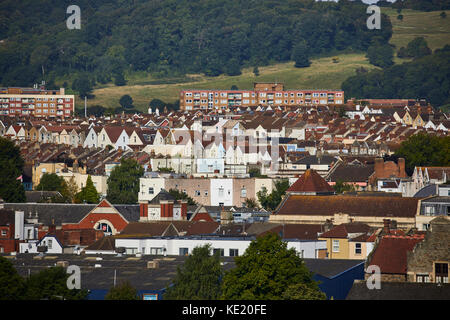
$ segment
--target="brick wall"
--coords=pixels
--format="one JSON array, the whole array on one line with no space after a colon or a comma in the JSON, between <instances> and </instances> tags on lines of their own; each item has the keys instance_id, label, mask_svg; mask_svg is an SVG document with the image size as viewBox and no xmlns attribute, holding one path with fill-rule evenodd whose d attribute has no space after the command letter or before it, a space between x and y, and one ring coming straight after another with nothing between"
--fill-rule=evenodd
<instances>
[{"instance_id":1,"label":"brick wall","mask_svg":"<svg viewBox=\"0 0 450 320\"><path fill-rule=\"evenodd\" d=\"M415 274L429 274L432 282L434 277L434 262L443 262L448 261L450 264L450 219L444 217L440 217L431 221L431 231L428 231L424 240L415 247L413 251L408 253L407 258L407 269L410 274L409 281L415 281Z\"/></svg>"}]
</instances>

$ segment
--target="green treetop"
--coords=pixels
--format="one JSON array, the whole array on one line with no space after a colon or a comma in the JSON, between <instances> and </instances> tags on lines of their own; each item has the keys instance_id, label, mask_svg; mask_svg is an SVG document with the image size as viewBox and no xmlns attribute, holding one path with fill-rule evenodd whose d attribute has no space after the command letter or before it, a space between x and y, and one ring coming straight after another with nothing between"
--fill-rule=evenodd
<instances>
[{"instance_id":1,"label":"green treetop","mask_svg":"<svg viewBox=\"0 0 450 320\"><path fill-rule=\"evenodd\" d=\"M216 300L220 298L221 292L221 280L223 273L220 262L220 258L218 254L211 254L212 248L209 244L202 247L198 247L194 248L192 254L187 258L182 267L178 268L177 273L172 286L168 288L163 299L176 300Z\"/></svg>"},{"instance_id":2,"label":"green treetop","mask_svg":"<svg viewBox=\"0 0 450 320\"><path fill-rule=\"evenodd\" d=\"M24 163L24 161L21 156L19 147L14 144L11 140L1 137L0 138L0 177L1 175L0 184L0 197L6 202L25 202L25 192L22 183L17 178L22 175Z\"/></svg>"},{"instance_id":3,"label":"green treetop","mask_svg":"<svg viewBox=\"0 0 450 320\"><path fill-rule=\"evenodd\" d=\"M113 169L107 181L108 186L107 195L107 200L114 204L128 204L137 203L140 186L139 185L139 178L143 176L144 170L135 159L122 159L120 164Z\"/></svg>"},{"instance_id":4,"label":"green treetop","mask_svg":"<svg viewBox=\"0 0 450 320\"><path fill-rule=\"evenodd\" d=\"M82 188L80 192L76 194L75 199L76 203L80 203L87 202L85 203L95 204L99 202L99 195L93 183L91 176L89 175L86 181L86 186Z\"/></svg>"},{"instance_id":5,"label":"green treetop","mask_svg":"<svg viewBox=\"0 0 450 320\"><path fill-rule=\"evenodd\" d=\"M279 236L273 233L270 233L265 236L259 238L251 242L244 254L235 258L236 268L232 269L225 274L222 285L223 298L232 300L267 300L290 299L325 299L326 297L319 289L317 283L312 279L312 275L306 267L303 261L297 254L294 248L287 249L287 244L281 240Z\"/></svg>"}]
</instances>

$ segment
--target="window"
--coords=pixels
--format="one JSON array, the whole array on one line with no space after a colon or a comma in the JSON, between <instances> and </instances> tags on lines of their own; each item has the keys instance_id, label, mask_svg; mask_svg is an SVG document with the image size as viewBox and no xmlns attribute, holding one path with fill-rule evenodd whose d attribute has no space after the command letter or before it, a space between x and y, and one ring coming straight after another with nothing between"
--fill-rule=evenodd
<instances>
[{"instance_id":1,"label":"window","mask_svg":"<svg viewBox=\"0 0 450 320\"><path fill-rule=\"evenodd\" d=\"M223 197L224 195L224 188L222 187L220 188L219 189L219 197Z\"/></svg>"},{"instance_id":2,"label":"window","mask_svg":"<svg viewBox=\"0 0 450 320\"><path fill-rule=\"evenodd\" d=\"M241 190L241 197L246 198L247 197L246 190L247 189L243 188Z\"/></svg>"},{"instance_id":3,"label":"window","mask_svg":"<svg viewBox=\"0 0 450 320\"><path fill-rule=\"evenodd\" d=\"M150 255L162 255L163 253L163 248L157 247L153 247L151 248L150 249Z\"/></svg>"},{"instance_id":4,"label":"window","mask_svg":"<svg viewBox=\"0 0 450 320\"><path fill-rule=\"evenodd\" d=\"M433 206L425 206L425 215L431 215L435 214L435 207Z\"/></svg>"},{"instance_id":5,"label":"window","mask_svg":"<svg viewBox=\"0 0 450 320\"><path fill-rule=\"evenodd\" d=\"M360 255L362 251L361 248L361 243L356 243L355 246L355 254Z\"/></svg>"},{"instance_id":6,"label":"window","mask_svg":"<svg viewBox=\"0 0 450 320\"><path fill-rule=\"evenodd\" d=\"M339 252L339 240L332 240L332 252Z\"/></svg>"},{"instance_id":7,"label":"window","mask_svg":"<svg viewBox=\"0 0 450 320\"><path fill-rule=\"evenodd\" d=\"M417 275L416 276L416 282L425 283L431 282L429 280L429 276L424 274L419 274Z\"/></svg>"},{"instance_id":8,"label":"window","mask_svg":"<svg viewBox=\"0 0 450 320\"><path fill-rule=\"evenodd\" d=\"M234 256L238 256L238 249L229 249L229 256L233 256L234 258Z\"/></svg>"},{"instance_id":9,"label":"window","mask_svg":"<svg viewBox=\"0 0 450 320\"><path fill-rule=\"evenodd\" d=\"M435 263L435 273L436 283L448 283L448 264L446 263Z\"/></svg>"},{"instance_id":10,"label":"window","mask_svg":"<svg viewBox=\"0 0 450 320\"><path fill-rule=\"evenodd\" d=\"M214 254L219 253L220 256L224 256L224 249L220 248L216 248L218 249L213 249L213 254L216 255Z\"/></svg>"},{"instance_id":11,"label":"window","mask_svg":"<svg viewBox=\"0 0 450 320\"><path fill-rule=\"evenodd\" d=\"M131 255L136 254L138 249L136 248L126 248L126 252L125 252L127 255Z\"/></svg>"},{"instance_id":12,"label":"window","mask_svg":"<svg viewBox=\"0 0 450 320\"><path fill-rule=\"evenodd\" d=\"M208 191L206 189L204 195L207 196L208 196Z\"/></svg>"},{"instance_id":13,"label":"window","mask_svg":"<svg viewBox=\"0 0 450 320\"><path fill-rule=\"evenodd\" d=\"M150 187L148 193L150 194L154 194L154 188L152 187Z\"/></svg>"},{"instance_id":14,"label":"window","mask_svg":"<svg viewBox=\"0 0 450 320\"><path fill-rule=\"evenodd\" d=\"M187 248L179 248L179 255L182 256L187 256L189 252L189 249Z\"/></svg>"},{"instance_id":15,"label":"window","mask_svg":"<svg viewBox=\"0 0 450 320\"><path fill-rule=\"evenodd\" d=\"M303 258L304 254L304 250L299 251L301 252L296 252L298 257L301 258Z\"/></svg>"},{"instance_id":16,"label":"window","mask_svg":"<svg viewBox=\"0 0 450 320\"><path fill-rule=\"evenodd\" d=\"M1 233L2 236L6 236L7 235L7 231L6 230L2 230Z\"/></svg>"},{"instance_id":17,"label":"window","mask_svg":"<svg viewBox=\"0 0 450 320\"><path fill-rule=\"evenodd\" d=\"M48 249L52 249L53 240L51 239L49 239L48 242Z\"/></svg>"},{"instance_id":18,"label":"window","mask_svg":"<svg viewBox=\"0 0 450 320\"><path fill-rule=\"evenodd\" d=\"M145 247L142 247L142 249L141 253L144 254L145 254L145 250L146 252Z\"/></svg>"},{"instance_id":19,"label":"window","mask_svg":"<svg viewBox=\"0 0 450 320\"><path fill-rule=\"evenodd\" d=\"M430 226L429 222L428 224L423 224L423 225L422 229L426 231L429 230Z\"/></svg>"},{"instance_id":20,"label":"window","mask_svg":"<svg viewBox=\"0 0 450 320\"><path fill-rule=\"evenodd\" d=\"M198 190L195 190L195 196L200 196L201 194L202 193Z\"/></svg>"}]
</instances>

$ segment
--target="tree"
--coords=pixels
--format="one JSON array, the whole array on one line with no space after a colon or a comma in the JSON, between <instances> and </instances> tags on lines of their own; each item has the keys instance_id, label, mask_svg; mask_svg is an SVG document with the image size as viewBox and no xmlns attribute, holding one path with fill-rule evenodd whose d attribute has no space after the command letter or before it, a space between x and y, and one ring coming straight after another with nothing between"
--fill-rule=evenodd
<instances>
[{"instance_id":1,"label":"tree","mask_svg":"<svg viewBox=\"0 0 450 320\"><path fill-rule=\"evenodd\" d=\"M286 290L283 294L283 300L326 300L326 294L322 292L303 283L296 283L298 284L289 285Z\"/></svg>"},{"instance_id":2,"label":"tree","mask_svg":"<svg viewBox=\"0 0 450 320\"><path fill-rule=\"evenodd\" d=\"M67 280L69 276L63 267L50 267L52 268L45 269L36 274L32 274L26 282L26 291L25 298L28 300L83 300L87 298L87 290L79 289L69 289L67 286Z\"/></svg>"},{"instance_id":3,"label":"tree","mask_svg":"<svg viewBox=\"0 0 450 320\"><path fill-rule=\"evenodd\" d=\"M149 106L152 107L152 110L157 108L161 110L162 110L162 109L166 104L165 102L159 99L155 99L157 98L150 100Z\"/></svg>"},{"instance_id":4,"label":"tree","mask_svg":"<svg viewBox=\"0 0 450 320\"><path fill-rule=\"evenodd\" d=\"M256 77L260 75L260 74L259 70L257 66L255 66L253 70L253 73Z\"/></svg>"},{"instance_id":5,"label":"tree","mask_svg":"<svg viewBox=\"0 0 450 320\"><path fill-rule=\"evenodd\" d=\"M232 85L230 89L231 90L239 90L237 86L236 85Z\"/></svg>"},{"instance_id":6,"label":"tree","mask_svg":"<svg viewBox=\"0 0 450 320\"><path fill-rule=\"evenodd\" d=\"M48 172L44 173L40 180L40 182L35 188L35 190L40 191L57 191L61 193L62 189L63 189L64 179L56 174L57 173L46 173Z\"/></svg>"},{"instance_id":7,"label":"tree","mask_svg":"<svg viewBox=\"0 0 450 320\"><path fill-rule=\"evenodd\" d=\"M309 53L308 47L305 41L301 41L294 46L292 53L292 58L295 62L294 66L297 68L310 67L311 63L309 60Z\"/></svg>"},{"instance_id":8,"label":"tree","mask_svg":"<svg viewBox=\"0 0 450 320\"><path fill-rule=\"evenodd\" d=\"M255 199L253 198L246 198L244 203L247 208L258 208L258 205Z\"/></svg>"},{"instance_id":9,"label":"tree","mask_svg":"<svg viewBox=\"0 0 450 320\"><path fill-rule=\"evenodd\" d=\"M107 195L107 200L114 204L130 204L137 203L137 197L140 189L139 182L139 178L143 176L144 170L135 159L128 158L130 159L122 159L120 164L113 169L107 181L108 186Z\"/></svg>"},{"instance_id":10,"label":"tree","mask_svg":"<svg viewBox=\"0 0 450 320\"><path fill-rule=\"evenodd\" d=\"M75 202L80 203L84 203L95 204L99 202L99 198L100 198L99 194L93 183L92 179L90 175L89 174L87 179L85 187L82 188L80 192L76 194L75 198Z\"/></svg>"},{"instance_id":11,"label":"tree","mask_svg":"<svg viewBox=\"0 0 450 320\"><path fill-rule=\"evenodd\" d=\"M429 55L433 52L432 51L429 47L424 37L417 37L416 38L409 42L406 48L406 53L407 57L410 57L416 59Z\"/></svg>"},{"instance_id":12,"label":"tree","mask_svg":"<svg viewBox=\"0 0 450 320\"><path fill-rule=\"evenodd\" d=\"M222 266L220 262L219 251L212 255L212 249L210 244L200 247L195 247L192 252L181 267L178 267L177 272L172 286L168 287L164 295L164 299L173 300L216 300L220 298L221 294L221 281L223 274Z\"/></svg>"},{"instance_id":13,"label":"tree","mask_svg":"<svg viewBox=\"0 0 450 320\"><path fill-rule=\"evenodd\" d=\"M394 51L392 46L388 44L382 44L378 42L369 47L367 51L367 56L370 63L374 65L382 68L386 68L394 65L393 58Z\"/></svg>"},{"instance_id":14,"label":"tree","mask_svg":"<svg viewBox=\"0 0 450 320\"><path fill-rule=\"evenodd\" d=\"M78 193L78 186L75 180L74 176L73 175L69 180L69 181L65 183L65 188L63 188L63 191L62 196L68 200L68 202L73 203L75 202L75 198L77 193Z\"/></svg>"},{"instance_id":15,"label":"tree","mask_svg":"<svg viewBox=\"0 0 450 320\"><path fill-rule=\"evenodd\" d=\"M240 65L238 60L234 58L231 58L225 66L225 70L226 74L230 76L234 76L241 75Z\"/></svg>"},{"instance_id":16,"label":"tree","mask_svg":"<svg viewBox=\"0 0 450 320\"><path fill-rule=\"evenodd\" d=\"M83 75L77 77L72 83L72 88L73 90L78 92L80 97L84 99L84 97L90 98L93 97L92 93L93 87L91 81L87 75L83 74Z\"/></svg>"},{"instance_id":17,"label":"tree","mask_svg":"<svg viewBox=\"0 0 450 320\"><path fill-rule=\"evenodd\" d=\"M395 158L405 158L406 172L410 175L412 174L416 166L450 166L450 136L440 137L424 133L420 133L409 137L406 141L402 142L399 148L394 154Z\"/></svg>"},{"instance_id":18,"label":"tree","mask_svg":"<svg viewBox=\"0 0 450 320\"><path fill-rule=\"evenodd\" d=\"M19 300L23 298L25 291L25 282L23 278L18 274L12 263L5 258L0 255L0 300Z\"/></svg>"},{"instance_id":19,"label":"tree","mask_svg":"<svg viewBox=\"0 0 450 320\"><path fill-rule=\"evenodd\" d=\"M111 288L105 297L105 300L140 300L136 290L129 282L123 282L116 286Z\"/></svg>"},{"instance_id":20,"label":"tree","mask_svg":"<svg viewBox=\"0 0 450 320\"><path fill-rule=\"evenodd\" d=\"M343 118L347 117L345 109L345 107L340 107L338 112L338 116L341 118Z\"/></svg>"},{"instance_id":21,"label":"tree","mask_svg":"<svg viewBox=\"0 0 450 320\"><path fill-rule=\"evenodd\" d=\"M257 194L258 199L261 206L267 210L274 210L282 200L282 196L286 193L286 191L289 187L289 182L286 178L275 182L275 188L269 195L265 187L260 191Z\"/></svg>"},{"instance_id":22,"label":"tree","mask_svg":"<svg viewBox=\"0 0 450 320\"><path fill-rule=\"evenodd\" d=\"M133 101L132 97L127 94L121 97L119 101L120 105L125 109L133 108Z\"/></svg>"},{"instance_id":23,"label":"tree","mask_svg":"<svg viewBox=\"0 0 450 320\"><path fill-rule=\"evenodd\" d=\"M318 284L312 279L312 275L306 267L303 261L297 254L294 248L287 249L287 243L283 241L277 234L269 233L252 241L243 255L235 258L236 267L225 273L222 285L222 298L226 299L241 300L277 300L285 298L292 299L325 299L324 295L319 291ZM298 291L301 287L302 291Z\"/></svg>"},{"instance_id":24,"label":"tree","mask_svg":"<svg viewBox=\"0 0 450 320\"><path fill-rule=\"evenodd\" d=\"M188 205L195 205L197 204L195 200L194 200L189 196L187 194L176 189L170 189L168 192L177 200L186 200L188 201Z\"/></svg>"},{"instance_id":25,"label":"tree","mask_svg":"<svg viewBox=\"0 0 450 320\"><path fill-rule=\"evenodd\" d=\"M122 86L126 85L127 82L126 81L123 72L121 71L122 72L117 72L114 76L114 84L117 86Z\"/></svg>"},{"instance_id":26,"label":"tree","mask_svg":"<svg viewBox=\"0 0 450 320\"><path fill-rule=\"evenodd\" d=\"M346 183L339 179L333 187L336 193L340 193L349 192L355 191L355 187L353 185Z\"/></svg>"},{"instance_id":27,"label":"tree","mask_svg":"<svg viewBox=\"0 0 450 320\"><path fill-rule=\"evenodd\" d=\"M404 17L402 14L399 14L397 17L398 20L402 21Z\"/></svg>"},{"instance_id":28,"label":"tree","mask_svg":"<svg viewBox=\"0 0 450 320\"><path fill-rule=\"evenodd\" d=\"M20 149L11 140L1 137L0 138L0 177L1 175L0 184L0 197L6 202L25 202L26 198L24 188L19 178L22 174L23 171L24 161L20 154Z\"/></svg>"}]
</instances>

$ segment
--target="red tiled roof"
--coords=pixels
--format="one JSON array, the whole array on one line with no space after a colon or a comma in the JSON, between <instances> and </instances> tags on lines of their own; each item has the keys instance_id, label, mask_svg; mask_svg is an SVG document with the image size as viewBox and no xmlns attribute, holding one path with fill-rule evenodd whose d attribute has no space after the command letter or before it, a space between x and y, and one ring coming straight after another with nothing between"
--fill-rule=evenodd
<instances>
[{"instance_id":1,"label":"red tiled roof","mask_svg":"<svg viewBox=\"0 0 450 320\"><path fill-rule=\"evenodd\" d=\"M334 190L315 170L309 169L287 190L288 193L303 192L334 192Z\"/></svg>"},{"instance_id":2,"label":"red tiled roof","mask_svg":"<svg viewBox=\"0 0 450 320\"><path fill-rule=\"evenodd\" d=\"M374 252L370 261L370 265L375 265L380 267L381 273L396 274L406 274L407 264L407 252L413 250L417 243L421 242L424 238L423 234L413 236L384 236L380 241Z\"/></svg>"},{"instance_id":3,"label":"red tiled roof","mask_svg":"<svg viewBox=\"0 0 450 320\"><path fill-rule=\"evenodd\" d=\"M288 195L288 198L281 204L279 209L274 214L281 215L332 216L336 213L345 213L354 216L394 217L403 217L414 218L417 212L418 198L383 197L369 196L316 196L294 195Z\"/></svg>"}]
</instances>

